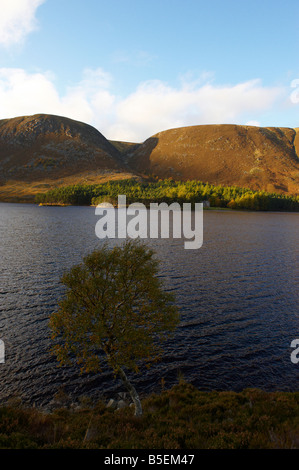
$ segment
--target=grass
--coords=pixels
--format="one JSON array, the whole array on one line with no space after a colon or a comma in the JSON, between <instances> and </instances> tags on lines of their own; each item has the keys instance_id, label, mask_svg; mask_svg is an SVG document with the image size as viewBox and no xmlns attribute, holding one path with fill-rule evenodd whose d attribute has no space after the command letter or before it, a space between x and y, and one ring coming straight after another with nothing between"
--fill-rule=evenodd
<instances>
[{"instance_id":1,"label":"grass","mask_svg":"<svg viewBox=\"0 0 299 470\"><path fill-rule=\"evenodd\" d=\"M241 392L202 392L191 385L182 381L178 385L159 394L153 394L143 400L144 415L138 418L134 416L133 409L129 407L114 411L100 401L94 405L83 404L77 409L62 407L48 413L36 409L10 405L0 408L0 448L63 449L295 449L299 448L299 393L277 392L270 393L255 389L247 389Z\"/></svg>"}]
</instances>

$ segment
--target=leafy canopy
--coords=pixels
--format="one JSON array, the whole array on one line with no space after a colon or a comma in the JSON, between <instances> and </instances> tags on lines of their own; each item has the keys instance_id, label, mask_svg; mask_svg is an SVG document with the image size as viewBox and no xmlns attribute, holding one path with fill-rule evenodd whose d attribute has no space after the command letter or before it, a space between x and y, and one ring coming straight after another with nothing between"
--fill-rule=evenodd
<instances>
[{"instance_id":1,"label":"leafy canopy","mask_svg":"<svg viewBox=\"0 0 299 470\"><path fill-rule=\"evenodd\" d=\"M82 263L71 268L61 279L67 289L57 311L50 317L50 326L55 344L54 349L60 362L65 363L74 360L86 371L100 371L102 362L106 360L116 373L123 366L138 372L138 363L142 360L148 364L152 361L158 359L162 352L162 343L177 326L179 319L178 310L174 303L174 296L163 289L162 281L158 276L158 261L154 256L154 252L139 241L131 240L112 249L105 244L99 249L84 258Z\"/></svg>"}]
</instances>

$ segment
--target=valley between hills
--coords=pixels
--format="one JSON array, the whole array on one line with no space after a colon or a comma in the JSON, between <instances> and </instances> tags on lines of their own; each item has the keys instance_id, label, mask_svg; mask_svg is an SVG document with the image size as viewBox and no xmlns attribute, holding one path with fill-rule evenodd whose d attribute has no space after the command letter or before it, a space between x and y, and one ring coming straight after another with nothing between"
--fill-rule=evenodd
<instances>
[{"instance_id":1,"label":"valley between hills","mask_svg":"<svg viewBox=\"0 0 299 470\"><path fill-rule=\"evenodd\" d=\"M56 188L78 184L96 184L119 180L136 179L142 181L172 178L177 181L195 180L215 185L244 187L254 190L295 196L299 194L299 128L261 127L228 124L191 126L162 131L140 143L110 141L96 129L90 125L61 116L40 114L0 120L0 202L34 202L36 195Z\"/></svg>"}]
</instances>

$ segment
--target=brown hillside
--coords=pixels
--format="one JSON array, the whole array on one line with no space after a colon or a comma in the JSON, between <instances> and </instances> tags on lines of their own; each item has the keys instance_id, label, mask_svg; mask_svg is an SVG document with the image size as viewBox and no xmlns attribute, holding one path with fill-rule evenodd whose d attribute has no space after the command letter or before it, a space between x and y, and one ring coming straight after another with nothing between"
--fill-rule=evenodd
<instances>
[{"instance_id":1,"label":"brown hillside","mask_svg":"<svg viewBox=\"0 0 299 470\"><path fill-rule=\"evenodd\" d=\"M157 134L148 139L129 154L128 162L132 170L155 175L162 178L171 176L175 179L196 179L214 184L236 185L264 191L298 194L299 190L299 129L282 128L233 125L201 125L168 130Z\"/></svg>"},{"instance_id":2,"label":"brown hillside","mask_svg":"<svg viewBox=\"0 0 299 470\"><path fill-rule=\"evenodd\" d=\"M62 184L73 184L81 182L94 183L116 178L131 177L120 157L120 152L96 129L86 124L63 117L39 114L41 115L28 116L11 119L0 120L0 200L24 200L32 198L34 194Z\"/></svg>"},{"instance_id":3,"label":"brown hillside","mask_svg":"<svg viewBox=\"0 0 299 470\"><path fill-rule=\"evenodd\" d=\"M0 201L32 201L35 194L62 185L68 185L80 183L99 183L109 180L127 178L137 175L156 175L162 178L186 179L195 179L215 184L234 185L277 192L299 194L299 129L229 125L205 125L173 129L158 133L141 144L113 141L109 141L96 129L86 124L63 117L41 114L10 119L0 120Z\"/></svg>"},{"instance_id":4,"label":"brown hillside","mask_svg":"<svg viewBox=\"0 0 299 470\"><path fill-rule=\"evenodd\" d=\"M298 157L299 157L299 128L295 128L294 131L295 129L296 135L294 141L294 143L295 151Z\"/></svg>"}]
</instances>

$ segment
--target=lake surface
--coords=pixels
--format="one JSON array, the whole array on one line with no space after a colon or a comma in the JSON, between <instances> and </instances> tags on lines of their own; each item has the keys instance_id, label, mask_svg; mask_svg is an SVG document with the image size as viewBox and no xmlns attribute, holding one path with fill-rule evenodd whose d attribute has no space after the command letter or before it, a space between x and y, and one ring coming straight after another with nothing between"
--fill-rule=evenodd
<instances>
[{"instance_id":1,"label":"lake surface","mask_svg":"<svg viewBox=\"0 0 299 470\"><path fill-rule=\"evenodd\" d=\"M162 377L167 388L177 383L179 374L202 390L240 390L250 387L272 390L293 391L299 389L299 364L293 364L290 359L292 339L299 338L299 273L298 246L299 213L264 213L204 210L204 244L199 250L184 250L183 240L149 240L161 261L161 272L166 288L174 292L181 311L181 322L174 337L167 343L163 360L149 370L143 370L133 378L140 395L160 391ZM56 360L49 352L50 342L48 324L49 315L55 311L63 291L59 281L62 273L103 242L95 236L95 225L98 219L92 207L41 207L33 205L11 204L1 203L0 210L0 337L5 343L5 364L0 364L0 401L15 395L21 396L25 402L47 405L61 386L76 400L81 394L96 398L103 394L109 395L122 389L108 369L99 374L80 375L76 369L68 367L58 368Z\"/></svg>"}]
</instances>

